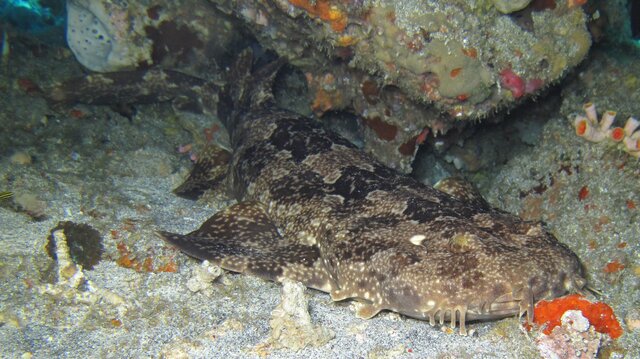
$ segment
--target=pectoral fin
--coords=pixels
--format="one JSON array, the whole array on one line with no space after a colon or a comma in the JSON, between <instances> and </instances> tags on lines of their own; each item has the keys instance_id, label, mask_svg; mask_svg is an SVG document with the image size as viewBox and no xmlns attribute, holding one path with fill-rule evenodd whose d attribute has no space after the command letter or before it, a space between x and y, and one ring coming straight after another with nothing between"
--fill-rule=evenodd
<instances>
[{"instance_id":1,"label":"pectoral fin","mask_svg":"<svg viewBox=\"0 0 640 359\"><path fill-rule=\"evenodd\" d=\"M194 167L185 182L175 189L174 193L181 197L194 200L201 196L205 191L217 188L223 184L225 180L231 155L227 150L210 143L199 155Z\"/></svg>"},{"instance_id":2,"label":"pectoral fin","mask_svg":"<svg viewBox=\"0 0 640 359\"><path fill-rule=\"evenodd\" d=\"M254 275L268 280L281 281L286 278L302 282L305 286L327 291L330 286L329 278L320 259L320 253L317 246L304 245L282 237L268 215L263 204L256 202L243 202L231 206L211 217L197 230L185 235L163 232L158 233L163 239L191 256L212 262L227 270Z\"/></svg>"}]
</instances>

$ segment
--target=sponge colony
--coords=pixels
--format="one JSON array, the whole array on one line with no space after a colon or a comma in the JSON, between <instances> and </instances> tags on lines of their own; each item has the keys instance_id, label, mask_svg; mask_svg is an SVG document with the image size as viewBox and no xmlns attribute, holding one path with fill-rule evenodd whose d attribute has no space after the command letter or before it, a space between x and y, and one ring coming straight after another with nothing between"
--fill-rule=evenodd
<instances>
[{"instance_id":1,"label":"sponge colony","mask_svg":"<svg viewBox=\"0 0 640 359\"><path fill-rule=\"evenodd\" d=\"M112 38L102 23L87 9L77 5L72 2L68 3L67 41L69 46L78 61L84 66L93 71L109 71L108 59L113 47Z\"/></svg>"},{"instance_id":2,"label":"sponge colony","mask_svg":"<svg viewBox=\"0 0 640 359\"><path fill-rule=\"evenodd\" d=\"M121 6L109 1L67 0L67 43L78 61L88 69L98 72L109 72L134 68L143 63L151 63L151 43L138 28L145 25L141 22L142 17L135 16L140 10L134 6Z\"/></svg>"},{"instance_id":3,"label":"sponge colony","mask_svg":"<svg viewBox=\"0 0 640 359\"><path fill-rule=\"evenodd\" d=\"M494 5L497 10L504 14L508 14L516 11L521 10L528 6L531 0L493 0Z\"/></svg>"}]
</instances>

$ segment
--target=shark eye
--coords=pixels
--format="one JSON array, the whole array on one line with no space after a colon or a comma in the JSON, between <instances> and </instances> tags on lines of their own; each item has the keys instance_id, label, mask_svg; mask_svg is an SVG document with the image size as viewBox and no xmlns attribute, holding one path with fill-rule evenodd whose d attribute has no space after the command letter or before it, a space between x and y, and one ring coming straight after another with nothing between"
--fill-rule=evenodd
<instances>
[{"instance_id":1,"label":"shark eye","mask_svg":"<svg viewBox=\"0 0 640 359\"><path fill-rule=\"evenodd\" d=\"M421 245L423 240L427 238L426 237L425 235L413 235L409 240L411 243L418 246Z\"/></svg>"}]
</instances>

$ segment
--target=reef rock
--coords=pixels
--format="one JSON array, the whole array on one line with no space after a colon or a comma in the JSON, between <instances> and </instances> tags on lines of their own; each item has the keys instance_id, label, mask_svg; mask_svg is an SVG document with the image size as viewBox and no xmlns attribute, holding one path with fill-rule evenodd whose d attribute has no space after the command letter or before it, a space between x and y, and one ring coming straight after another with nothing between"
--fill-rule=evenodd
<instances>
[{"instance_id":1,"label":"reef rock","mask_svg":"<svg viewBox=\"0 0 640 359\"><path fill-rule=\"evenodd\" d=\"M241 28L255 36L263 47L273 50L301 70L307 81L312 109L318 117L337 111L347 111L358 115L365 149L387 165L408 173L417 148L428 134L444 133L455 126L486 117L502 107L510 107L557 81L584 58L592 42L586 26L587 18L581 7L569 2L492 1L430 0L391 1L283 0L268 1L220 0L141 1L124 7L115 1L68 0L68 43L77 58L86 67L95 71L112 71L143 66L188 69L190 74L202 77L222 61L224 50L234 52L229 45L240 42Z\"/></svg>"}]
</instances>

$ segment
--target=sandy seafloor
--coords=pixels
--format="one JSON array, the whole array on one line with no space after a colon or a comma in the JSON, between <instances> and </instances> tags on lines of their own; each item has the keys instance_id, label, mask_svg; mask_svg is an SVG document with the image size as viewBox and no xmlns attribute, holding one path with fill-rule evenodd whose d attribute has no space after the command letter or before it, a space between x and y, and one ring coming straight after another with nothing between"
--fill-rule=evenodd
<instances>
[{"instance_id":1,"label":"sandy seafloor","mask_svg":"<svg viewBox=\"0 0 640 359\"><path fill-rule=\"evenodd\" d=\"M0 204L0 357L128 358L151 357L235 358L240 357L371 358L394 357L437 358L538 358L533 332L527 335L517 318L469 325L475 334L464 337L424 322L385 312L368 321L356 318L349 302L333 303L327 294L311 290L307 291L312 322L335 331L335 338L320 347L307 347L297 352L264 344L270 336L269 319L281 296L281 285L229 272L212 284L209 293L189 291L187 283L200 263L165 245L154 233L159 229L182 233L190 231L229 202L212 200L188 201L170 193L184 177L192 163L175 148L195 141L207 120L175 115L168 104L137 106L137 114L130 120L105 107L81 105L52 109L41 98L27 94L17 81L25 77L42 84L82 73L68 51L55 47L36 49L17 42L0 78L0 190L13 191L17 196ZM590 143L576 137L566 115L580 110L583 102L594 101L600 109L616 109L621 116L640 115L640 60L606 51L594 51L590 59L550 93L511 112L508 120L478 133L484 152L466 148L466 161L498 162L493 166L471 175L492 204L530 219L544 219L551 231L578 254L589 273L590 285L604 293L599 299L612 306L625 331L621 338L601 348L600 357L640 358L640 329L632 329L624 323L640 317L640 168L638 161L608 145ZM106 252L93 270L83 270L90 283L74 288L56 282L56 262L48 256L44 248L51 230L62 220L89 224L101 234ZM124 267L122 257L144 264L154 272ZM625 267L616 273L604 273L605 265L615 260ZM519 144L500 147L500 139L516 137ZM177 264L177 272L161 272L157 269L169 263ZM29 154L31 162L15 157L16 153ZM581 201L578 194L585 185L589 192Z\"/></svg>"}]
</instances>

